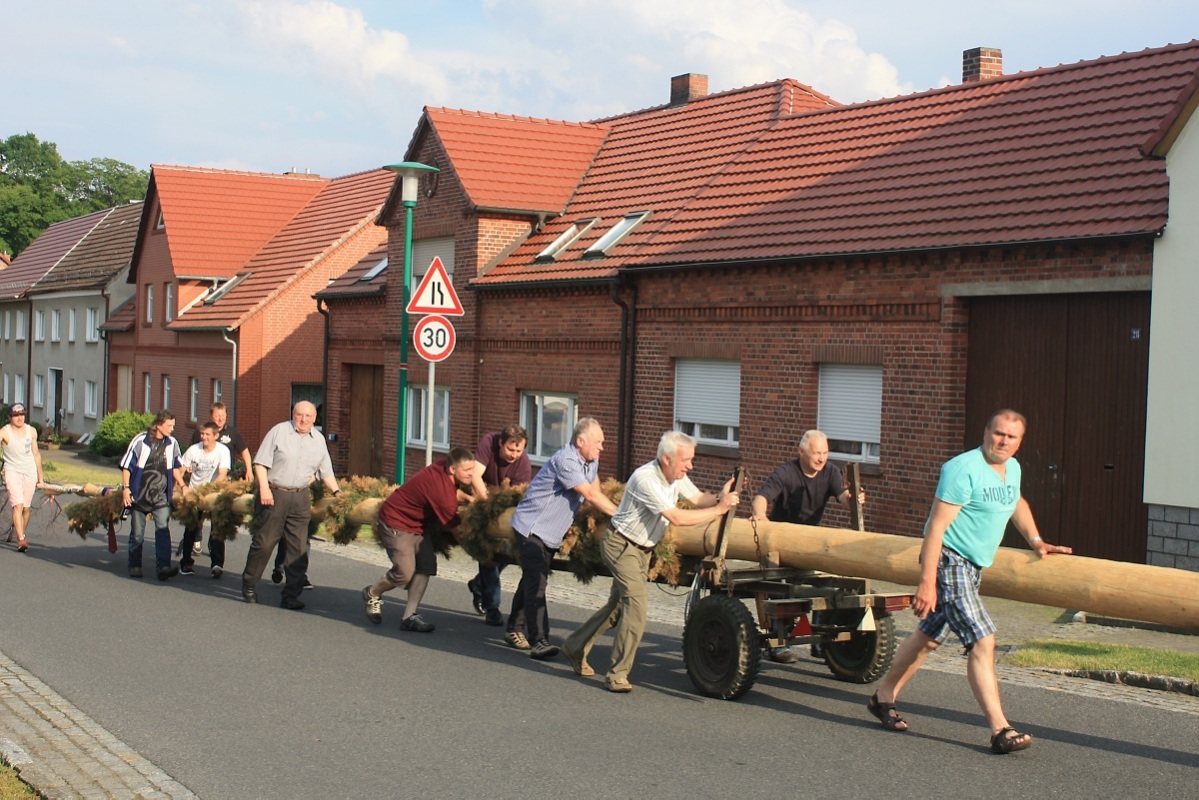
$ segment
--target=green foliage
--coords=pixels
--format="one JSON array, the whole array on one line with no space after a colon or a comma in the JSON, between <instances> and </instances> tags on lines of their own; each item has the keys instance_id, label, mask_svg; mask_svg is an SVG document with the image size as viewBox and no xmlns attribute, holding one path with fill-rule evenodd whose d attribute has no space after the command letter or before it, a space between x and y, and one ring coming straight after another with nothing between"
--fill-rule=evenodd
<instances>
[{"instance_id":1,"label":"green foliage","mask_svg":"<svg viewBox=\"0 0 1199 800\"><path fill-rule=\"evenodd\" d=\"M140 413L129 410L119 410L105 416L100 423L96 434L87 447L92 453L102 456L119 456L123 453L134 436L148 428L154 418L154 413Z\"/></svg>"},{"instance_id":2,"label":"green foliage","mask_svg":"<svg viewBox=\"0 0 1199 800\"><path fill-rule=\"evenodd\" d=\"M0 141L0 248L15 257L53 223L144 198L150 173L113 159L101 158L71 162L63 161L54 142L41 142L34 133L24 133Z\"/></svg>"}]
</instances>

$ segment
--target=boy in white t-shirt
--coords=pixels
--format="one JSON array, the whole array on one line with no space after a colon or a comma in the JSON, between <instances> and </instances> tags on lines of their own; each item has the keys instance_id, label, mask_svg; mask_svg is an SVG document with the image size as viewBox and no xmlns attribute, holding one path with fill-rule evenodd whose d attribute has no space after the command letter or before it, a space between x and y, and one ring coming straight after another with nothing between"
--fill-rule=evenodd
<instances>
[{"instance_id":1,"label":"boy in white t-shirt","mask_svg":"<svg viewBox=\"0 0 1199 800\"><path fill-rule=\"evenodd\" d=\"M199 426L200 442L189 447L182 457L183 466L190 474L185 492L208 483L226 478L231 465L231 456L228 448L217 440L221 428L211 421ZM202 539L203 522L185 528L184 538L180 548L181 554L180 575L194 575L194 561L193 544ZM220 577L223 572L225 542L210 536L211 575L214 579Z\"/></svg>"}]
</instances>

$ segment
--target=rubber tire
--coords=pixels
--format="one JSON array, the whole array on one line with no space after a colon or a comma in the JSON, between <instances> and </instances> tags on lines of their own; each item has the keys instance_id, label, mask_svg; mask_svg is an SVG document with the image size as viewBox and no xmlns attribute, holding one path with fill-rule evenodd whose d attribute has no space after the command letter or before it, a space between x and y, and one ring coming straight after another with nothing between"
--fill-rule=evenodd
<instances>
[{"instance_id":1,"label":"rubber tire","mask_svg":"<svg viewBox=\"0 0 1199 800\"><path fill-rule=\"evenodd\" d=\"M823 643L825 663L836 678L842 681L861 684L874 682L883 676L890 667L896 648L895 624L892 615L875 616L876 632L855 633L850 641ZM849 624L857 618L857 613L840 611L833 618L834 624Z\"/></svg>"},{"instance_id":2,"label":"rubber tire","mask_svg":"<svg viewBox=\"0 0 1199 800\"><path fill-rule=\"evenodd\" d=\"M729 700L738 698L753 687L761 664L761 636L752 615L741 601L723 594L713 594L702 599L693 607L685 625L683 639L685 664L689 678L701 694L711 697Z\"/></svg>"}]
</instances>

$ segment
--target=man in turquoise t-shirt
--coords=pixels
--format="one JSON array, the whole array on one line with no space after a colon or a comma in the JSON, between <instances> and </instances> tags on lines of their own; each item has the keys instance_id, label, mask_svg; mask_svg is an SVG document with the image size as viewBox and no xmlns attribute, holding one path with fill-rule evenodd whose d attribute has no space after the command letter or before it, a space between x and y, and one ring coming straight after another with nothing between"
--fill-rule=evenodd
<instances>
[{"instance_id":1,"label":"man in turquoise t-shirt","mask_svg":"<svg viewBox=\"0 0 1199 800\"><path fill-rule=\"evenodd\" d=\"M951 631L960 639L968 654L967 675L972 691L984 713L991 731L991 747L995 752L1006 753L1030 747L1033 737L1010 726L1003 712L994 664L996 627L977 596L982 570L993 562L1009 519L1040 557L1053 553L1071 553L1071 548L1046 544L1039 534L1029 506L1020 493L1020 465L1014 458L1025 434L1026 420L1020 413L1005 409L994 414L986 427L980 448L959 455L943 465L920 554L921 576L913 601L913 609L922 621L917 630L900 645L891 668L867 706L888 730L906 731L908 726L895 709L897 695Z\"/></svg>"}]
</instances>

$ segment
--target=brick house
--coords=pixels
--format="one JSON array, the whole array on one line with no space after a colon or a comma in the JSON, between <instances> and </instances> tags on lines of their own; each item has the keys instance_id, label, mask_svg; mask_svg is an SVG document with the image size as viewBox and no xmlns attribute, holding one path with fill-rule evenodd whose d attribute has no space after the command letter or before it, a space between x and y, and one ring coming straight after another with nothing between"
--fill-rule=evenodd
<instances>
[{"instance_id":1,"label":"brick house","mask_svg":"<svg viewBox=\"0 0 1199 800\"><path fill-rule=\"evenodd\" d=\"M289 417L291 404L302 399L324 404L324 325L311 299L313 294L385 240L386 231L374 224L394 175L380 169L332 179L303 174L280 175L154 165L128 280L138 288L133 302L118 310L105 326L110 343L110 409L131 407L141 410L171 409L177 416L180 435L190 437L191 429L207 418L209 404L219 399L230 408L230 418L254 449L271 425Z\"/></svg>"},{"instance_id":2,"label":"brick house","mask_svg":"<svg viewBox=\"0 0 1199 800\"><path fill-rule=\"evenodd\" d=\"M1199 42L1004 76L998 50L967 51L961 85L885 100L843 106L792 79L709 95L706 76L677 76L667 105L584 125L426 108L405 158L441 168L414 210L416 250L453 252L456 285L466 307L454 356L437 366L439 446L472 444L480 434L518 419L531 430L531 455L549 455L579 414L599 417L609 438L600 473L622 478L650 457L662 430L678 427L700 438L697 481L711 487L738 462L748 467L753 488L794 451L799 433L815 426L827 431L837 457L862 461L868 492L867 525L874 530L919 535L943 460L977 443L988 414L998 406L1018 407L1031 419L1022 457L1027 495L1046 534L1086 555L1184 566L1199 504L1191 489L1151 494L1145 472L1169 436L1145 438L1150 393L1150 300L1157 249L1166 243L1172 184L1188 184L1189 124L1199 67ZM377 373L385 421L394 417L401 270L386 270L349 292L370 267L363 264L321 293L329 311L329 430L349 432L355 357L383 346ZM394 195L379 218L389 229L388 260L401 263L405 220ZM1186 340L1187 314L1178 307L1160 323L1175 347ZM1199 373L1168 359L1156 363L1194 393ZM1189 240L1175 247L1183 299L1199 299L1199 289L1180 262ZM1171 408L1170 432L1195 446L1186 418ZM378 458L388 472L396 442L385 431ZM409 379L419 395L425 366L413 356Z\"/></svg>"}]
</instances>

